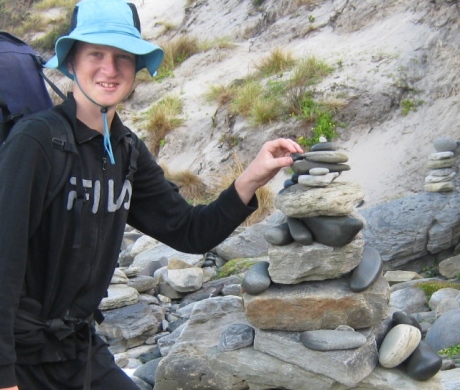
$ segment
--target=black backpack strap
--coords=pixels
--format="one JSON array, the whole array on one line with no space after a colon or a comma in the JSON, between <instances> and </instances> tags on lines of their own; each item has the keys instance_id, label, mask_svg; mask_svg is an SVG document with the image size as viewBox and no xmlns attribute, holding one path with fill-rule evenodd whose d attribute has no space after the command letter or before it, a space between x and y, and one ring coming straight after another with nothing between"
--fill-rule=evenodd
<instances>
[{"instance_id":1,"label":"black backpack strap","mask_svg":"<svg viewBox=\"0 0 460 390\"><path fill-rule=\"evenodd\" d=\"M54 148L57 152L54 156L53 160L51 190L49 193L44 208L48 208L65 186L67 180L69 180L73 165L76 170L76 198L74 206L75 219L76 223L74 237L73 248L77 249L81 247L82 224L82 216L83 204L86 200L86 192L83 183L82 165L76 145L73 131L68 121L60 114L53 110L49 110L35 115L35 117L41 118L48 123L52 137L51 141Z\"/></svg>"},{"instance_id":2,"label":"black backpack strap","mask_svg":"<svg viewBox=\"0 0 460 390\"><path fill-rule=\"evenodd\" d=\"M40 56L36 55L32 55L32 56L34 60L37 65L37 69L42 78L46 81L51 88L63 101L67 99L64 93L46 76L43 71L44 63L45 65L45 60Z\"/></svg>"},{"instance_id":3,"label":"black backpack strap","mask_svg":"<svg viewBox=\"0 0 460 390\"><path fill-rule=\"evenodd\" d=\"M137 159L139 155L139 151L138 150L135 146L134 141L130 135L128 135L123 138L123 141L128 149L128 153L129 157L128 159L129 163L127 171L126 179L127 179L132 183L134 179L134 175L137 170Z\"/></svg>"}]
</instances>

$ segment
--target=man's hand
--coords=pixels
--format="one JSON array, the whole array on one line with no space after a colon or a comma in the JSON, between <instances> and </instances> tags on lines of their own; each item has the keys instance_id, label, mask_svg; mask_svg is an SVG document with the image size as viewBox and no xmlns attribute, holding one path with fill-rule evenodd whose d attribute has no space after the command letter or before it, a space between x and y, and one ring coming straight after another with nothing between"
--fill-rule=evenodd
<instances>
[{"instance_id":1,"label":"man's hand","mask_svg":"<svg viewBox=\"0 0 460 390\"><path fill-rule=\"evenodd\" d=\"M235 180L235 187L242 201L247 205L257 189L264 185L278 173L281 168L292 165L293 161L290 155L293 153L303 153L302 148L292 140L280 138L272 141L267 142L264 144L256 157L241 175Z\"/></svg>"}]
</instances>

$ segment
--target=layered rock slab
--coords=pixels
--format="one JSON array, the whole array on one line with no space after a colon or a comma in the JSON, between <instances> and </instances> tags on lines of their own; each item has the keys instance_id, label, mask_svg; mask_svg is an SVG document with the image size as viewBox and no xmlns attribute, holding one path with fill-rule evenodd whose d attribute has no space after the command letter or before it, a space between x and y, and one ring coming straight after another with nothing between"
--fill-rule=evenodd
<instances>
[{"instance_id":1,"label":"layered rock slab","mask_svg":"<svg viewBox=\"0 0 460 390\"><path fill-rule=\"evenodd\" d=\"M312 245L304 246L296 242L283 246L273 246L269 248L268 253L270 260L269 272L271 280L276 283L285 284L294 284L306 281L315 281L329 279L335 279L353 270L360 263L363 251L364 243L362 238L359 234L351 243L345 246L335 248L314 242Z\"/></svg>"},{"instance_id":2,"label":"layered rock slab","mask_svg":"<svg viewBox=\"0 0 460 390\"><path fill-rule=\"evenodd\" d=\"M356 204L363 199L365 194L359 184L347 182L334 182L325 187L307 187L297 184L283 190L275 199L275 206L287 216L297 218L321 216L346 216L352 213Z\"/></svg>"},{"instance_id":3,"label":"layered rock slab","mask_svg":"<svg viewBox=\"0 0 460 390\"><path fill-rule=\"evenodd\" d=\"M256 328L264 329L292 331L296 332L301 331L325 329L334 329L340 325L347 325L355 329L360 329L373 326L380 322L386 311L390 294L388 282L383 277L379 277L369 289L356 294L349 289L349 277L343 277L338 279L313 282L305 282L292 285L273 284L264 292L256 296L252 296L248 294L243 295L245 312L249 323Z\"/></svg>"}]
</instances>

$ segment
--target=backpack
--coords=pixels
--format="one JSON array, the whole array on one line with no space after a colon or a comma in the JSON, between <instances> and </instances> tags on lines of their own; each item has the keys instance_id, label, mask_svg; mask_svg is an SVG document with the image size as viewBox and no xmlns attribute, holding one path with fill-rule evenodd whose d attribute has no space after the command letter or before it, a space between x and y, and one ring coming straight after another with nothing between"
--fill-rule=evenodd
<instances>
[{"instance_id":1,"label":"backpack","mask_svg":"<svg viewBox=\"0 0 460 390\"><path fill-rule=\"evenodd\" d=\"M46 88L44 79L56 93L64 100L66 97L46 76L43 72L44 60L27 44L18 38L6 32L0 31L0 75L1 79L0 88L0 143L4 142L14 124L20 119L28 115L45 110L53 106L51 98Z\"/></svg>"},{"instance_id":2,"label":"backpack","mask_svg":"<svg viewBox=\"0 0 460 390\"><path fill-rule=\"evenodd\" d=\"M53 158L52 178L50 188L45 205L45 209L49 206L64 186L66 181L70 175L74 159L79 158L75 143L73 132L69 124L61 115L48 109L54 106L45 84L45 80L55 92L65 101L66 96L47 78L43 71L45 61L26 43L14 36L6 32L0 31L0 153L1 146L6 140L13 126L20 120L26 121L31 118L45 122L51 131L51 141L55 151ZM77 196L76 209L78 213L81 209L85 194L81 180L77 180ZM75 239L74 247L79 247L79 240ZM81 169L81 162L75 165ZM80 237L77 232L76 237Z\"/></svg>"}]
</instances>

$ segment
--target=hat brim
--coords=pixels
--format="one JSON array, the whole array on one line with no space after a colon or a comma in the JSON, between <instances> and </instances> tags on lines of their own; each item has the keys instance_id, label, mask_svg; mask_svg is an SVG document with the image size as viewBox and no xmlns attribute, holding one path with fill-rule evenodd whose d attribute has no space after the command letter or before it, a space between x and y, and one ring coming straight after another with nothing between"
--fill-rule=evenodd
<instances>
[{"instance_id":1,"label":"hat brim","mask_svg":"<svg viewBox=\"0 0 460 390\"><path fill-rule=\"evenodd\" d=\"M129 35L113 33L99 33L95 34L72 34L59 38L56 44L56 55L49 60L44 66L57 69L68 77L73 80L74 78L67 68L66 58L75 41L79 41L97 45L101 45L113 47L133 54L137 56L136 72L146 67L152 76L154 76L164 57L164 52L160 47L147 41Z\"/></svg>"}]
</instances>

